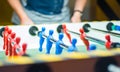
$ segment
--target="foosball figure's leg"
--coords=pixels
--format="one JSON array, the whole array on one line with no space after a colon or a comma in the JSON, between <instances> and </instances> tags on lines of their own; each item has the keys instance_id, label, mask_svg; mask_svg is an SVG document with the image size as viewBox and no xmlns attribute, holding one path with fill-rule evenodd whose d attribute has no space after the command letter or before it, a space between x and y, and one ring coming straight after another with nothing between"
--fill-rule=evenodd
<instances>
[{"instance_id":1,"label":"foosball figure's leg","mask_svg":"<svg viewBox=\"0 0 120 72\"><path fill-rule=\"evenodd\" d=\"M63 33L59 33L59 39L56 43L56 48L55 53L56 55L60 55L62 53L63 49L60 45L64 43L63 42L62 40L64 36Z\"/></svg>"},{"instance_id":2,"label":"foosball figure's leg","mask_svg":"<svg viewBox=\"0 0 120 72\"><path fill-rule=\"evenodd\" d=\"M82 34L80 34L80 38L83 42L85 45L88 51L89 49L89 42L86 38L85 39L86 35L83 29L82 28L78 31Z\"/></svg>"},{"instance_id":3,"label":"foosball figure's leg","mask_svg":"<svg viewBox=\"0 0 120 72\"><path fill-rule=\"evenodd\" d=\"M42 47L44 42L44 38L45 39L43 35L45 34L45 27L42 27L42 29L39 33L39 39L40 37L39 44L40 46L39 51L41 52L43 48Z\"/></svg>"},{"instance_id":4,"label":"foosball figure's leg","mask_svg":"<svg viewBox=\"0 0 120 72\"><path fill-rule=\"evenodd\" d=\"M50 52L53 42L50 40L54 37L52 36L53 34L53 30L49 30L49 36L47 38L46 51L47 49L46 54L50 54Z\"/></svg>"}]
</instances>

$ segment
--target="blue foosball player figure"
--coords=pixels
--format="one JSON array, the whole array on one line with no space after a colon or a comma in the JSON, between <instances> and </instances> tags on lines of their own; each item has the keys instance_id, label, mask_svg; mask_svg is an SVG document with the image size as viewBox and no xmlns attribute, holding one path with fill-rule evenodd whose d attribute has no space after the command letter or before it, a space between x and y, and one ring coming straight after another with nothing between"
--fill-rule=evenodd
<instances>
[{"instance_id":1,"label":"blue foosball player figure","mask_svg":"<svg viewBox=\"0 0 120 72\"><path fill-rule=\"evenodd\" d=\"M62 53L63 49L60 45L64 43L63 42L62 40L64 36L63 33L59 33L59 39L56 43L56 48L55 53L56 55L60 55Z\"/></svg>"},{"instance_id":2,"label":"blue foosball player figure","mask_svg":"<svg viewBox=\"0 0 120 72\"><path fill-rule=\"evenodd\" d=\"M73 38L71 44L72 42L72 45L68 47L68 52L70 52L77 51L76 42L77 44L77 39Z\"/></svg>"},{"instance_id":3,"label":"blue foosball player figure","mask_svg":"<svg viewBox=\"0 0 120 72\"><path fill-rule=\"evenodd\" d=\"M51 39L53 39L53 35L52 37L54 31L53 30L49 30L49 36L47 38L46 49L46 51L47 49L46 54L50 54L50 49L51 51L52 45L53 43Z\"/></svg>"},{"instance_id":4,"label":"blue foosball player figure","mask_svg":"<svg viewBox=\"0 0 120 72\"><path fill-rule=\"evenodd\" d=\"M41 53L42 49L42 48L44 41L45 38L43 36L45 33L45 27L42 27L41 33L40 31L39 34L39 38L40 38L39 43L40 45L39 50Z\"/></svg>"}]
</instances>

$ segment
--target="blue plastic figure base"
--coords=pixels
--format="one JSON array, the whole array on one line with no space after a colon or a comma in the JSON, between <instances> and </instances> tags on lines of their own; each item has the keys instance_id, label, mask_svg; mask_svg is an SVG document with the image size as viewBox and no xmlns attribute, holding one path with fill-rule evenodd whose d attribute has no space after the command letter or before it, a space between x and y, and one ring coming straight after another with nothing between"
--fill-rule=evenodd
<instances>
[{"instance_id":1,"label":"blue plastic figure base","mask_svg":"<svg viewBox=\"0 0 120 72\"><path fill-rule=\"evenodd\" d=\"M68 51L69 52L77 51L76 42L77 44L77 39L74 38L74 40L73 38L71 44L72 42L72 46L69 46Z\"/></svg>"},{"instance_id":2,"label":"blue plastic figure base","mask_svg":"<svg viewBox=\"0 0 120 72\"><path fill-rule=\"evenodd\" d=\"M89 47L90 52L92 50L96 50L96 45L95 44L91 44Z\"/></svg>"}]
</instances>

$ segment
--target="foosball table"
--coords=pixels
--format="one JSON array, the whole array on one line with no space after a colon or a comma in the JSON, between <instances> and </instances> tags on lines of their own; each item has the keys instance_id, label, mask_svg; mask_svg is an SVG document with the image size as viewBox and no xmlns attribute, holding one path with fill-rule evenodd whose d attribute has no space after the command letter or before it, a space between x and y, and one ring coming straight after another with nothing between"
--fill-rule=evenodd
<instances>
[{"instance_id":1,"label":"foosball table","mask_svg":"<svg viewBox=\"0 0 120 72\"><path fill-rule=\"evenodd\" d=\"M120 21L96 21L92 22L88 22L74 23L50 24L30 25L24 25L4 26L0 26L0 72L69 72L89 72L120 72L120 67L119 69L120 63Z\"/></svg>"}]
</instances>

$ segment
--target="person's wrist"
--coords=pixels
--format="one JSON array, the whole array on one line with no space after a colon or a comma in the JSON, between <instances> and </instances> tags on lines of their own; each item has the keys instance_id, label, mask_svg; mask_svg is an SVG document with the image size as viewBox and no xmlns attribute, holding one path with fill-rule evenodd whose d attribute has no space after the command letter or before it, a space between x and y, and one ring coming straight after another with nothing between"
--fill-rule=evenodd
<instances>
[{"instance_id":1,"label":"person's wrist","mask_svg":"<svg viewBox=\"0 0 120 72\"><path fill-rule=\"evenodd\" d=\"M81 17L83 14L83 12L79 10L74 10L74 15L79 15Z\"/></svg>"},{"instance_id":2,"label":"person's wrist","mask_svg":"<svg viewBox=\"0 0 120 72\"><path fill-rule=\"evenodd\" d=\"M25 20L29 18L26 16L22 16L21 15L20 20Z\"/></svg>"}]
</instances>

